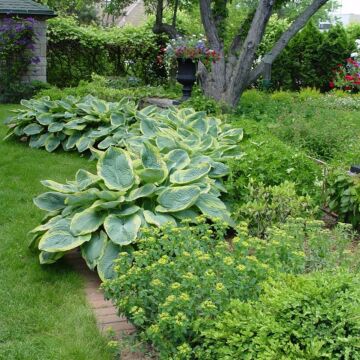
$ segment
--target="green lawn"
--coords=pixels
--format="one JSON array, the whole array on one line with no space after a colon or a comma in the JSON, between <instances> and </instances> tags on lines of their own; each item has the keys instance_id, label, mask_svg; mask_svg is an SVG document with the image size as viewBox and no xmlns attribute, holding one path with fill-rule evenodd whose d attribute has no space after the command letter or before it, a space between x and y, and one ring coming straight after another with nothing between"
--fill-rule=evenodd
<instances>
[{"instance_id":1,"label":"green lawn","mask_svg":"<svg viewBox=\"0 0 360 360\"><path fill-rule=\"evenodd\" d=\"M13 140L1 141L0 141L0 320L0 359L39 360L59 359L66 360L112 359L106 346L107 340L100 335L97 329L94 316L85 299L83 279L73 270L62 261L50 266L40 266L37 255L27 249L28 239L27 232L37 225L44 214L33 205L32 198L45 190L40 183L40 179L52 179L60 182L72 178L78 168L93 169L93 165L77 154L57 153L50 154L45 151L32 149L26 144ZM0 139L4 137L6 129L2 123L14 106L0 104Z\"/></svg>"}]
</instances>

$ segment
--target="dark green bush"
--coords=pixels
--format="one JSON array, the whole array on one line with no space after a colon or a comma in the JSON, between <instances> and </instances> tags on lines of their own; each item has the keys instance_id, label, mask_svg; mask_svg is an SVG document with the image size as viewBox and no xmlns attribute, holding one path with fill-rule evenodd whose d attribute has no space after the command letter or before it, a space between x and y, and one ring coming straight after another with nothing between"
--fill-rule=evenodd
<instances>
[{"instance_id":1,"label":"dark green bush","mask_svg":"<svg viewBox=\"0 0 360 360\"><path fill-rule=\"evenodd\" d=\"M94 26L81 26L72 18L59 17L48 21L48 81L52 84L62 87L69 86L75 86L82 80L90 80L92 72L102 75L123 76L128 75L137 77L148 83L160 83L166 76L165 67L156 60L161 48L166 41L164 37L155 35L147 26L137 28L131 27L120 28L116 27L106 29Z\"/></svg>"},{"instance_id":2,"label":"dark green bush","mask_svg":"<svg viewBox=\"0 0 360 360\"><path fill-rule=\"evenodd\" d=\"M248 201L249 189L249 182L254 181L269 186L279 185L285 181L289 181L294 183L297 194L302 195L308 194L313 196L318 197L321 192L322 171L321 167L308 158L304 152L294 149L269 134L251 136L243 142L242 147L245 156L240 160L230 162L231 173L227 182L227 186L229 193L229 197L236 203L240 204ZM236 124L242 127L242 121L237 121ZM244 127L246 136L247 123L246 122Z\"/></svg>"},{"instance_id":3,"label":"dark green bush","mask_svg":"<svg viewBox=\"0 0 360 360\"><path fill-rule=\"evenodd\" d=\"M226 311L230 299L249 300L256 300L263 290L263 282L270 277L276 278L279 273L301 273L318 269L335 268L339 266L345 266L352 258L347 251L352 239L346 226L342 225L331 231L325 230L322 222L318 221L292 220L280 228L274 227L270 230L266 241L248 235L247 224L240 224L236 236L226 241L225 227L217 222L213 225L205 223L205 218L197 218L197 226L175 228L167 227L160 229L144 229L136 250L131 253L123 252L116 261L115 270L117 274L115 279L104 283L107 296L113 300L120 313L125 315L138 327L140 336L143 340L152 342L162 359L193 359L194 350L204 342L199 335L203 327L201 321L212 323L213 319Z\"/></svg>"},{"instance_id":4,"label":"dark green bush","mask_svg":"<svg viewBox=\"0 0 360 360\"><path fill-rule=\"evenodd\" d=\"M360 358L360 319L359 315L360 301L360 282L358 276L344 272L336 274L330 273L318 273L300 276L285 276L280 279L270 281L264 287L264 292L257 302L244 303L238 300L232 301L227 311L218 315L214 321L200 320L199 325L203 337L202 342L196 352L198 359L204 360L223 359L221 360L245 359L263 360L340 359L356 360Z\"/></svg>"}]
</instances>

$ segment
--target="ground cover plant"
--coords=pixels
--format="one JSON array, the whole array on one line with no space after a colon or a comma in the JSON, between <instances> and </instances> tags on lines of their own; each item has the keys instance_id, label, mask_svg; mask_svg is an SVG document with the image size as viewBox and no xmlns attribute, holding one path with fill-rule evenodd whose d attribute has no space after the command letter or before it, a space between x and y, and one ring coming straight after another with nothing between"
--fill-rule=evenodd
<instances>
[{"instance_id":1,"label":"ground cover plant","mask_svg":"<svg viewBox=\"0 0 360 360\"><path fill-rule=\"evenodd\" d=\"M325 229L323 222L301 219L291 220L279 227L272 227L269 231L267 239L263 240L249 235L246 222L240 224L234 237L230 240L226 240L226 224L216 222L211 226L204 217L198 217L196 226L173 227L169 225L157 230L144 230L135 252L121 252L115 266L116 277L103 285L108 296L113 299L121 314L125 314L139 329L141 338L154 344L160 359L222 358L227 359L237 358L236 341L228 347L220 341L217 346L216 334L211 328L222 322L221 329L218 333L221 341L224 332L231 331L232 320L221 321L224 312L233 310L229 303L231 299L250 307L253 300L255 308L260 295L266 297L266 289L283 274L298 274L329 269L334 270L344 267L351 271L357 268L356 255L352 256L349 250L352 240L348 225L340 225L332 231ZM356 339L359 329L359 321L348 319L352 327L348 336L349 343L334 339L331 345L332 327L338 324L336 319L331 324L326 323L321 327L329 338L330 347L341 354L347 353L347 348L356 349ZM357 281L354 275L352 285L338 274L339 284L330 290L335 293L342 287L351 286L352 293L344 293L347 305L351 300L351 294L356 294ZM340 300L333 305L332 312L340 314L347 307ZM298 344L300 348L310 346L311 340L299 336ZM311 296L316 285L312 288L304 288L302 297ZM273 351L274 359L281 355L283 350L279 344ZM204 334L214 341L208 349L204 342ZM231 338L240 338L242 329L237 327ZM325 288L321 288L320 293L325 292L323 296L324 306L328 306ZM304 279L293 277L300 288ZM356 311L355 306L348 310L350 314ZM192 219L185 219L183 224L189 224ZM327 309L324 307L322 313L325 318ZM258 307L250 315L256 316ZM247 325L260 326L259 322ZM271 338L264 338L265 345ZM278 305L287 304L286 299ZM299 324L293 320L294 328ZM212 356L208 354L216 354L221 357ZM312 311L316 311L317 307L313 306ZM283 316L291 316L292 312ZM242 343L238 343L241 350ZM245 340L244 347L248 346Z\"/></svg>"},{"instance_id":2,"label":"ground cover plant","mask_svg":"<svg viewBox=\"0 0 360 360\"><path fill-rule=\"evenodd\" d=\"M28 249L29 240L27 233L41 220L42 213L33 207L32 198L41 191L40 179L50 177L57 181L63 181L80 167L92 170L94 165L74 154L50 154L46 152L29 148L23 144L9 140L0 144L0 226L1 276L0 299L0 359L22 359L26 360L41 359L109 359L113 358L106 348L107 341L99 335L94 316L85 299L83 279L64 262L49 268L41 268L35 256ZM0 118L1 122L9 115L11 109L16 109L20 105L0 105ZM0 125L0 137L5 136L6 128Z\"/></svg>"}]
</instances>

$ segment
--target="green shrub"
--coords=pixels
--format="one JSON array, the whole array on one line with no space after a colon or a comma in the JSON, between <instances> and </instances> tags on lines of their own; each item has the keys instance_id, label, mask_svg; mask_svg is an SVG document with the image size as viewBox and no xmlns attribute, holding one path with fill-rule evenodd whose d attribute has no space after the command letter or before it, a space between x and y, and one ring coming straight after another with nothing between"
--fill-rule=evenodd
<instances>
[{"instance_id":1,"label":"green shrub","mask_svg":"<svg viewBox=\"0 0 360 360\"><path fill-rule=\"evenodd\" d=\"M246 131L251 125L240 120L235 123L239 126L244 125L246 141L243 142L242 147L244 155L240 161L231 160L229 164L231 170L229 178L226 185L231 199L236 203L241 204L248 201L249 187L250 181L260 182L267 186L275 186L279 185L285 181L294 182L296 191L300 195L311 195L318 198L321 191L322 170L321 167L308 158L302 151L296 150L280 141L275 137L268 134L246 137ZM254 133L264 131L255 129Z\"/></svg>"},{"instance_id":2,"label":"green shrub","mask_svg":"<svg viewBox=\"0 0 360 360\"><path fill-rule=\"evenodd\" d=\"M294 184L286 181L280 185L274 186L265 186L261 183L256 185L251 180L248 186L249 193L244 204L234 204L234 217L236 220L245 221L249 224L250 233L258 237L265 237L267 229L271 226L285 223L288 218L304 217L309 218L313 215L316 210L309 196L301 196L297 195Z\"/></svg>"},{"instance_id":3,"label":"green shrub","mask_svg":"<svg viewBox=\"0 0 360 360\"><path fill-rule=\"evenodd\" d=\"M103 75L122 76L134 76L147 83L158 83L166 78L166 72L164 66L157 61L161 46L167 42L165 37L155 35L147 25L137 28L128 26L123 28L114 27L105 29L97 26L81 26L72 18L57 17L48 21L48 81L52 84L60 87L75 86L82 80L90 80L92 72Z\"/></svg>"},{"instance_id":4,"label":"green shrub","mask_svg":"<svg viewBox=\"0 0 360 360\"><path fill-rule=\"evenodd\" d=\"M351 175L347 174L342 171L336 171L330 175L327 180L327 203L331 211L335 212L339 217L339 221L350 223L356 228L360 227L360 175Z\"/></svg>"},{"instance_id":5,"label":"green shrub","mask_svg":"<svg viewBox=\"0 0 360 360\"><path fill-rule=\"evenodd\" d=\"M352 240L347 227L342 224L333 231L325 230L322 222L299 219L291 221L279 228L273 226L266 241L250 236L245 223L240 224L234 237L230 239L225 233L225 228L223 224L216 222L212 225L206 223L204 217L196 218L196 225L186 226L191 219L183 220L183 227L175 228L169 226L159 229L145 229L134 252L122 252L115 265L116 277L104 283L107 297L113 300L120 313L125 315L138 327L142 340L151 341L160 355L160 359L193 359L193 350L201 346L204 340L199 334L204 328L203 323L214 324L213 319L218 317L228 308L230 298L243 301L256 300L263 290L264 281L269 278L277 278L279 273L301 273L318 269L335 269L340 266L347 266L351 256L347 250ZM205 350L199 354L206 354Z\"/></svg>"},{"instance_id":6,"label":"green shrub","mask_svg":"<svg viewBox=\"0 0 360 360\"><path fill-rule=\"evenodd\" d=\"M239 359L282 359L286 360L315 359L346 359L353 360L360 359L360 319L359 315L360 301L360 286L359 277L345 272L335 273L318 273L301 276L285 276L280 279L269 281L264 287L264 292L258 301L246 303L236 300L232 301L227 310L219 315L214 321L199 319L199 327L202 335L201 344L196 352L198 359L221 359L226 360Z\"/></svg>"}]
</instances>

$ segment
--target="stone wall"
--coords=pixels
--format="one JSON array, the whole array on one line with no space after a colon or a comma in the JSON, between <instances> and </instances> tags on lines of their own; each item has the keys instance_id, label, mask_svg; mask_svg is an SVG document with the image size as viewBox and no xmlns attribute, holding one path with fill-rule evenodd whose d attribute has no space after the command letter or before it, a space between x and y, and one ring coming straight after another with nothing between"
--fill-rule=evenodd
<instances>
[{"instance_id":1,"label":"stone wall","mask_svg":"<svg viewBox=\"0 0 360 360\"><path fill-rule=\"evenodd\" d=\"M37 20L35 26L35 31L37 38L36 42L34 45L35 47L34 52L34 56L38 57L41 61L37 64L30 64L27 74L22 78L26 82L33 81L35 80L45 82L47 81L46 69L47 69L46 49L47 43L46 33L47 27L45 20Z\"/></svg>"},{"instance_id":2,"label":"stone wall","mask_svg":"<svg viewBox=\"0 0 360 360\"><path fill-rule=\"evenodd\" d=\"M47 30L46 20L41 19L37 19L34 27L36 35L36 41L34 45L35 46L34 51L34 57L37 56L41 61L37 64L30 64L28 71L24 77L23 76L23 81L26 82L34 81L35 80L45 82L47 81L46 70L47 65L46 54L47 39L46 36L46 28ZM4 19L1 18L0 17L0 25Z\"/></svg>"}]
</instances>

